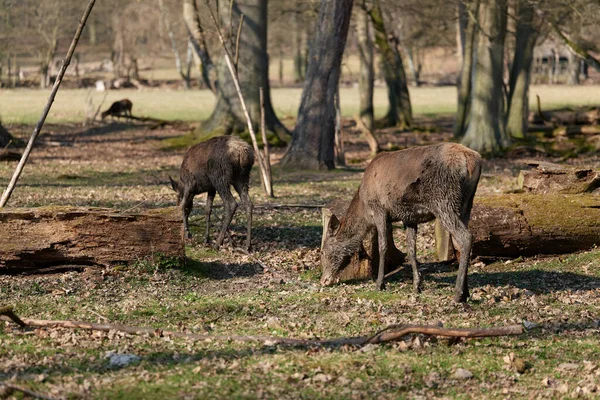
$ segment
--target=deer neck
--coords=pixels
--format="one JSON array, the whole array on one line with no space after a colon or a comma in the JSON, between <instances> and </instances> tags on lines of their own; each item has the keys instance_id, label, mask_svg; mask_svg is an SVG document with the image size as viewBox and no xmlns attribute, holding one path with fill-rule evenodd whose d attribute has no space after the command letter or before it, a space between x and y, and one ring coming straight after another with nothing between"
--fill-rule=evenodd
<instances>
[{"instance_id":1,"label":"deer neck","mask_svg":"<svg viewBox=\"0 0 600 400\"><path fill-rule=\"evenodd\" d=\"M349 206L344 216L340 222L340 227L337 234L337 237L340 242L344 244L344 248L348 251L355 252L359 250L363 240L367 233L368 229L368 225L364 213L365 212L363 203L359 198L358 191Z\"/></svg>"}]
</instances>

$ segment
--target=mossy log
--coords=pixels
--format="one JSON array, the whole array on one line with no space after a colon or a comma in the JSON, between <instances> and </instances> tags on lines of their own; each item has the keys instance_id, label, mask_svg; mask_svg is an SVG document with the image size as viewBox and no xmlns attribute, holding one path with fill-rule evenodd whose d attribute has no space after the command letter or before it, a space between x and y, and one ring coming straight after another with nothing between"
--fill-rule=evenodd
<instances>
[{"instance_id":1,"label":"mossy log","mask_svg":"<svg viewBox=\"0 0 600 400\"><path fill-rule=\"evenodd\" d=\"M340 276L341 281L370 279L377 277L379 263L378 240L375 230L371 230L364 239L360 251L352 257L349 263ZM327 227L333 214L340 220L345 213L349 203L340 201L333 201L322 209L323 232L321 249L327 236ZM386 262L385 273L390 272L403 263L405 258L405 254L398 250L393 241L391 231L388 240L388 253L386 256Z\"/></svg>"},{"instance_id":2,"label":"mossy log","mask_svg":"<svg viewBox=\"0 0 600 400\"><path fill-rule=\"evenodd\" d=\"M183 260L184 254L184 245L181 239L181 217L179 209L175 207L149 211L141 214L132 214L118 213L113 210L93 208L51 207L42 208L0 209L0 273L13 273L30 272L63 266L103 266L127 263L157 256L173 257Z\"/></svg>"},{"instance_id":3,"label":"mossy log","mask_svg":"<svg viewBox=\"0 0 600 400\"><path fill-rule=\"evenodd\" d=\"M522 170L518 178L519 187L524 191L537 194L557 193L570 194L586 193L595 192L600 186L600 170L595 170L591 168L550 163L546 162L530 161L526 163L537 168L528 171Z\"/></svg>"},{"instance_id":4,"label":"mossy log","mask_svg":"<svg viewBox=\"0 0 600 400\"><path fill-rule=\"evenodd\" d=\"M476 197L470 220L469 229L473 235L472 256L510 258L548 254L562 254L589 249L600 244L600 197L587 194L504 194L502 195ZM454 258L449 237L442 235L435 240L446 240L438 245L438 260L443 261Z\"/></svg>"}]
</instances>

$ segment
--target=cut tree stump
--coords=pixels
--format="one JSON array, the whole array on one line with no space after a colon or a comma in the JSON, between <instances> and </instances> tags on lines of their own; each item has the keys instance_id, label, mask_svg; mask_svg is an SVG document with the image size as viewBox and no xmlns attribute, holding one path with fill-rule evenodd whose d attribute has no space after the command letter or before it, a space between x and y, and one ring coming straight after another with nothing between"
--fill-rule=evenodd
<instances>
[{"instance_id":1,"label":"cut tree stump","mask_svg":"<svg viewBox=\"0 0 600 400\"><path fill-rule=\"evenodd\" d=\"M541 195L525 193L526 194L507 194L476 197L469 225L469 229L473 235L472 256L508 258L546 254L561 254L590 249L596 245L600 245L600 197L587 194L549 194ZM438 260L443 261L452 260L453 254L450 238L441 236L446 244L438 246Z\"/></svg>"},{"instance_id":2,"label":"cut tree stump","mask_svg":"<svg viewBox=\"0 0 600 400\"><path fill-rule=\"evenodd\" d=\"M377 236L374 229L367 234L363 241L360 251L352 257L349 263L340 276L340 281L372 279L377 277L379 263L378 242ZM334 201L322 208L323 233L322 237L321 250L327 234L327 228L332 215L335 215L340 221L350 203L339 201ZM385 273L387 274L403 263L405 259L405 254L398 250L394 243L391 233L388 238L388 252L386 259Z\"/></svg>"},{"instance_id":3,"label":"cut tree stump","mask_svg":"<svg viewBox=\"0 0 600 400\"><path fill-rule=\"evenodd\" d=\"M184 259L184 244L181 239L181 219L180 210L175 207L151 210L141 214L121 214L109 209L60 207L44 207L27 209L0 209L0 273L14 273L31 272L59 266L103 266L126 263L154 257L159 255Z\"/></svg>"},{"instance_id":4,"label":"cut tree stump","mask_svg":"<svg viewBox=\"0 0 600 400\"><path fill-rule=\"evenodd\" d=\"M557 164L537 161L529 161L525 163L536 168L528 171L522 170L518 178L518 183L520 188L527 192L539 194L555 193L574 194L595 192L600 186L600 170L595 170L591 168Z\"/></svg>"}]
</instances>

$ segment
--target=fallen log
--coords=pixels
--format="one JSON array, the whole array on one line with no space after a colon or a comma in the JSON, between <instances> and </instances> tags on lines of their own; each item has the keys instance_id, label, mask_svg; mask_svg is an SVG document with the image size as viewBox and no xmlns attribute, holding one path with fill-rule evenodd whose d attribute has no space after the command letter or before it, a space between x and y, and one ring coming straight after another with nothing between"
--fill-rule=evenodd
<instances>
[{"instance_id":1,"label":"fallen log","mask_svg":"<svg viewBox=\"0 0 600 400\"><path fill-rule=\"evenodd\" d=\"M300 339L266 336L242 335L211 335L172 331L153 328L149 328L112 324L103 324L63 320L44 320L20 318L12 311L12 307L0 307L0 320L11 321L23 327L84 329L107 332L116 331L134 335L146 335L152 337L162 337L183 338L196 341L213 340L251 342L264 342L269 345L279 345L313 347L362 346L369 344L378 344L398 340L409 334L422 334L432 336L463 338L495 337L499 336L518 335L523 334L523 326L519 324L499 327L465 329L423 325L391 325L370 336L346 337L320 340L316 339Z\"/></svg>"},{"instance_id":2,"label":"fallen log","mask_svg":"<svg viewBox=\"0 0 600 400\"><path fill-rule=\"evenodd\" d=\"M476 197L469 225L469 229L473 235L472 256L511 258L544 254L561 254L590 249L600 244L600 200L599 196L564 194L502 194L504 195ZM450 238L441 235L444 245L439 245L437 255L440 261L452 260L454 255Z\"/></svg>"},{"instance_id":3,"label":"fallen log","mask_svg":"<svg viewBox=\"0 0 600 400\"><path fill-rule=\"evenodd\" d=\"M561 109L549 111L543 111L540 115L540 111L530 113L528 121L533 124L539 124L550 123L553 125L592 125L600 122L600 108L582 108L580 109Z\"/></svg>"},{"instance_id":4,"label":"fallen log","mask_svg":"<svg viewBox=\"0 0 600 400\"><path fill-rule=\"evenodd\" d=\"M353 255L349 263L340 276L341 281L368 279L377 277L379 261L378 244L377 234L373 228L363 240L362 245L358 253ZM327 236L327 228L332 215L334 215L341 220L349 204L348 202L334 201L322 208L323 235L322 236L321 249ZM388 253L386 256L386 263L385 274L389 273L404 262L405 254L398 250L393 241L392 232L388 236Z\"/></svg>"},{"instance_id":5,"label":"fallen log","mask_svg":"<svg viewBox=\"0 0 600 400\"><path fill-rule=\"evenodd\" d=\"M0 161L20 161L22 154L16 151L5 149L0 149Z\"/></svg>"},{"instance_id":6,"label":"fallen log","mask_svg":"<svg viewBox=\"0 0 600 400\"><path fill-rule=\"evenodd\" d=\"M600 186L600 171L587 167L574 166L537 161L527 161L526 164L537 168L530 170L521 170L518 179L518 184L521 189L527 192L538 194L556 193L573 194L595 192Z\"/></svg>"},{"instance_id":7,"label":"fallen log","mask_svg":"<svg viewBox=\"0 0 600 400\"><path fill-rule=\"evenodd\" d=\"M0 209L0 223L3 228L0 232L0 273L16 273L29 272L62 265L103 266L126 263L153 257L158 255L183 260L184 254L184 245L181 239L181 220L180 211L175 207L151 210L141 214L119 213L109 209L60 207L43 207L28 209Z\"/></svg>"}]
</instances>

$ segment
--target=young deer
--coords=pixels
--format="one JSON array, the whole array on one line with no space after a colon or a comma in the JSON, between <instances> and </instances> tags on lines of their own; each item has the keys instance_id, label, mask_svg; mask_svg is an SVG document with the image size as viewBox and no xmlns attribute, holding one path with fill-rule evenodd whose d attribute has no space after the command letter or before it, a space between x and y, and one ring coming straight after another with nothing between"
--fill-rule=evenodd
<instances>
[{"instance_id":1,"label":"young deer","mask_svg":"<svg viewBox=\"0 0 600 400\"><path fill-rule=\"evenodd\" d=\"M230 223L237 208L237 204L230 190L231 185L235 188L247 213L247 228L246 249L251 248L252 203L248 193L250 172L254 162L254 153L252 147L238 137L232 136L220 136L204 141L193 146L186 152L181 166L179 183L169 177L172 187L178 194L178 205L181 205L183 218L183 239L191 237L188 224L188 218L193 206L193 196L207 192L205 243L209 242L210 219L213 201L216 193L222 198L226 212L221 230L216 243L217 248L221 246Z\"/></svg>"},{"instance_id":2,"label":"young deer","mask_svg":"<svg viewBox=\"0 0 600 400\"><path fill-rule=\"evenodd\" d=\"M129 99L123 99L112 103L109 109L101 113L101 117L103 121L107 116L115 117L119 117L123 115L127 117L131 117L132 103Z\"/></svg>"},{"instance_id":3,"label":"young deer","mask_svg":"<svg viewBox=\"0 0 600 400\"><path fill-rule=\"evenodd\" d=\"M456 143L444 143L391 152L382 153L375 157L365 171L361 184L346 213L340 221L333 216L328 227L328 236L323 245L321 260L323 271L321 281L322 285L329 285L339 280L339 274L346 266L350 258L359 248L362 240L369 230L376 228L380 260L376 287L381 290L384 286L384 266L387 247L387 236L391 231L393 222L402 221L406 227L408 259L412 267L414 291L420 291L421 279L417 268L416 249L417 225L438 218L443 226L451 235L456 248L460 251L459 267L454 298L455 302L465 302L468 297L467 271L470 257L472 237L467 228L474 198L481 171L482 160L480 154Z\"/></svg>"}]
</instances>

